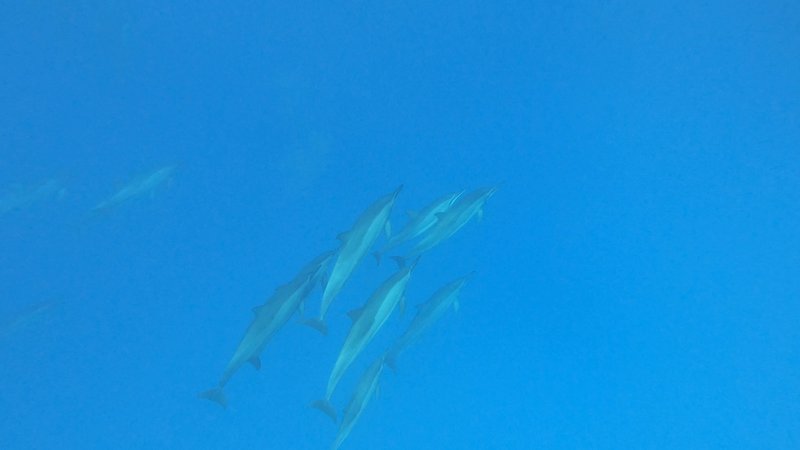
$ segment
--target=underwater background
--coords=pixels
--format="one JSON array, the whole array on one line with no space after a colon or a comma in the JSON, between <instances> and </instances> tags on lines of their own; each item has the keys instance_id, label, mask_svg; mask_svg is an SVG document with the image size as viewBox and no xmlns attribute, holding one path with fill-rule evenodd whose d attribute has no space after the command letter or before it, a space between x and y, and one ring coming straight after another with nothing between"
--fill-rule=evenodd
<instances>
[{"instance_id":1,"label":"underwater background","mask_svg":"<svg viewBox=\"0 0 800 450\"><path fill-rule=\"evenodd\" d=\"M330 419L308 405L321 395L350 324L346 312L361 305L396 268L395 263L365 257L330 308L326 337L292 319L264 348L261 370L243 366L226 387L227 409L196 396L215 385L258 305L316 255L339 246L337 239L373 201L403 184L390 220L397 231L412 211L449 192L499 185L482 214L421 258L407 287L407 311L392 316L346 374L332 400L341 411L363 371L404 331L418 305L449 280L476 271L460 293L460 310L447 313L380 378L380 393L373 398L341 449L800 449L800 3L789 1L626 2L462 1L192 2L92 1L0 2L0 449L210 448L329 449L338 431ZM107 210L97 207L133 180L164 167L175 167L168 178ZM304 306L306 318L319 310L319 288Z\"/></svg>"}]
</instances>

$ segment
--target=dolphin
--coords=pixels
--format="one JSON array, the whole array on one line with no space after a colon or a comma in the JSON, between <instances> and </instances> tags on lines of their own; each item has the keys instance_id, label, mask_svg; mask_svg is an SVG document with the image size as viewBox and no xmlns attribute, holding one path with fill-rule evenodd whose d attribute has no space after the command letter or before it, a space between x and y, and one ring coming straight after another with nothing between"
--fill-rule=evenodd
<instances>
[{"instance_id":1,"label":"dolphin","mask_svg":"<svg viewBox=\"0 0 800 450\"><path fill-rule=\"evenodd\" d=\"M335 411L330 402L331 397L337 385L347 369L378 332L397 305L403 301L405 291L412 272L417 262L411 265L400 269L381 284L362 307L349 313L353 323L331 372L324 399L315 401L312 406L331 416L335 421Z\"/></svg>"},{"instance_id":2,"label":"dolphin","mask_svg":"<svg viewBox=\"0 0 800 450\"><path fill-rule=\"evenodd\" d=\"M437 321L449 310L451 306L457 311L459 306L458 300L458 296L462 287L474 275L474 271L472 273L454 280L443 286L434 293L429 300L422 304L418 305L416 314L408 328L395 342L386 353L385 357L385 361L388 366L394 370L396 369L395 362L400 353L417 340L430 326Z\"/></svg>"},{"instance_id":3,"label":"dolphin","mask_svg":"<svg viewBox=\"0 0 800 450\"><path fill-rule=\"evenodd\" d=\"M60 302L56 301L45 301L37 303L31 305L18 312L0 324L0 338L4 338L38 323L45 322L50 318L53 310L59 306Z\"/></svg>"},{"instance_id":4,"label":"dolphin","mask_svg":"<svg viewBox=\"0 0 800 450\"><path fill-rule=\"evenodd\" d=\"M133 198L148 194L154 195L155 189L171 179L176 169L175 165L168 165L160 168L134 179L110 197L96 205L92 210L93 214L107 211Z\"/></svg>"},{"instance_id":5,"label":"dolphin","mask_svg":"<svg viewBox=\"0 0 800 450\"><path fill-rule=\"evenodd\" d=\"M293 289L297 289L299 297L298 304L298 310L302 315L304 304L310 294L318 283L324 288L326 279L326 269L335 252L331 251L327 251L319 255L304 267L290 284ZM256 353L258 356L269 341L265 341Z\"/></svg>"},{"instance_id":6,"label":"dolphin","mask_svg":"<svg viewBox=\"0 0 800 450\"><path fill-rule=\"evenodd\" d=\"M397 246L405 242L417 237L432 227L438 219L436 215L449 209L464 191L447 194L437 199L419 212L408 211L409 219L405 227L396 234L391 237L374 255L378 263L380 263L381 256Z\"/></svg>"},{"instance_id":7,"label":"dolphin","mask_svg":"<svg viewBox=\"0 0 800 450\"><path fill-rule=\"evenodd\" d=\"M286 324L293 314L298 310L317 282L322 278L326 266L332 255L331 251L319 256L309 264L289 283L279 286L268 300L264 304L253 309L255 316L242 338L219 381L217 387L200 393L199 397L214 401L223 406L227 406L227 400L224 393L224 387L236 371L249 361L257 369L261 367L260 354L273 335Z\"/></svg>"},{"instance_id":8,"label":"dolphin","mask_svg":"<svg viewBox=\"0 0 800 450\"><path fill-rule=\"evenodd\" d=\"M337 258L324 291L318 318L307 320L306 324L318 330L323 334L327 334L327 327L324 321L328 309L333 299L341 290L355 268L369 251L383 230L390 234L389 216L396 199L403 187L401 184L395 191L382 197L376 201L364 211L350 230L339 235L338 238L341 243Z\"/></svg>"},{"instance_id":9,"label":"dolphin","mask_svg":"<svg viewBox=\"0 0 800 450\"><path fill-rule=\"evenodd\" d=\"M484 204L498 190L497 186L481 188L461 196L451 208L437 214L438 219L419 242L412 248L408 254L402 257L394 257L400 266L404 265L406 260L414 258L436 246L450 237L459 230L475 216L482 218Z\"/></svg>"},{"instance_id":10,"label":"dolphin","mask_svg":"<svg viewBox=\"0 0 800 450\"><path fill-rule=\"evenodd\" d=\"M353 394L349 402L344 411L342 422L333 445L331 446L331 450L337 450L346 438L347 438L374 394L380 390L379 384L379 380L383 370L384 364L382 357L374 361L360 378Z\"/></svg>"},{"instance_id":11,"label":"dolphin","mask_svg":"<svg viewBox=\"0 0 800 450\"><path fill-rule=\"evenodd\" d=\"M58 179L50 179L30 188L25 188L18 185L13 187L4 195L0 199L0 214L6 213L24 208L34 203L52 198L61 199L66 195L66 189Z\"/></svg>"}]
</instances>

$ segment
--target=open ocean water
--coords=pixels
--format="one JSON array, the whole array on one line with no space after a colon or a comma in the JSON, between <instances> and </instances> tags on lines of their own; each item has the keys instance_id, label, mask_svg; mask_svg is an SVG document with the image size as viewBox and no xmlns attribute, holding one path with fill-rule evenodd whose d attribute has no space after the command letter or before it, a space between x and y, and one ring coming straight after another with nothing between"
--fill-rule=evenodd
<instances>
[{"instance_id":1,"label":"open ocean water","mask_svg":"<svg viewBox=\"0 0 800 450\"><path fill-rule=\"evenodd\" d=\"M332 449L340 426L310 405L321 397L353 323L365 324L360 348L329 399L341 421L348 404L360 413L340 449L799 449L800 434L800 2L790 1L625 2L466 1L198 2L59 0L0 2L0 449ZM429 221L444 237L421 254L403 293L378 298L354 323L345 314L365 304L381 284L400 270L390 256L415 256L414 240L385 253L379 266L371 254L386 242L382 218L365 217L369 226L351 232L369 206L402 185L387 215L395 236L413 215L444 194L467 191ZM375 363L410 326L422 303L444 284L473 272L452 304L395 360L396 370ZM197 396L217 385L251 321L258 332L225 389L226 408ZM322 296L337 274L346 281L326 312L327 336L301 323L319 316ZM337 253L320 278L297 275L310 260L328 249ZM459 201L486 187L498 187L482 208ZM288 300L302 282L314 279L302 306ZM333 267L350 256L352 274ZM266 302L281 313L252 309ZM260 370L246 361L260 352ZM264 323L276 331L267 342Z\"/></svg>"}]
</instances>

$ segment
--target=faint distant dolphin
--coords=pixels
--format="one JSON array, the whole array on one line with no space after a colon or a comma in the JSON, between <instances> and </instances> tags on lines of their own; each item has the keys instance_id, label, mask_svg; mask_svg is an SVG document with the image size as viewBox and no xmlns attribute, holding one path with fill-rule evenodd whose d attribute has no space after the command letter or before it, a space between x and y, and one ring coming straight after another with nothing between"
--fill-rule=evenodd
<instances>
[{"instance_id":1,"label":"faint distant dolphin","mask_svg":"<svg viewBox=\"0 0 800 450\"><path fill-rule=\"evenodd\" d=\"M355 268L369 251L379 236L382 230L386 230L388 235L390 230L389 217L397 196L402 189L402 184L393 192L382 197L376 201L363 212L350 231L338 235L341 244L336 262L333 267L322 298L319 317L304 322L322 333L327 335L327 327L324 321L328 309L333 299L341 290L353 272Z\"/></svg>"},{"instance_id":2,"label":"faint distant dolphin","mask_svg":"<svg viewBox=\"0 0 800 450\"><path fill-rule=\"evenodd\" d=\"M235 372L248 361L259 369L261 365L259 355L275 333L286 324L291 317L300 307L317 282L322 279L326 266L332 255L330 251L317 257L310 263L289 283L278 287L266 303L253 309L255 316L245 333L221 377L217 387L198 394L199 397L214 401L223 406L228 405L223 389Z\"/></svg>"},{"instance_id":3,"label":"faint distant dolphin","mask_svg":"<svg viewBox=\"0 0 800 450\"><path fill-rule=\"evenodd\" d=\"M395 370L395 362L400 353L416 341L423 332L444 315L447 310L452 306L457 311L459 306L458 299L459 293L464 284L474 275L474 272L452 281L439 289L433 294L429 300L422 304L418 305L417 313L406 331L396 341L386 353L385 360L387 365Z\"/></svg>"},{"instance_id":4,"label":"faint distant dolphin","mask_svg":"<svg viewBox=\"0 0 800 450\"><path fill-rule=\"evenodd\" d=\"M336 438L330 450L337 450L343 442L348 436L374 394L380 390L379 385L379 380L383 370L384 363L383 358L379 358L370 365L370 366L360 379L349 402L344 411L343 418Z\"/></svg>"},{"instance_id":5,"label":"faint distant dolphin","mask_svg":"<svg viewBox=\"0 0 800 450\"><path fill-rule=\"evenodd\" d=\"M44 301L28 306L0 324L0 338L4 338L31 326L35 323L46 319L59 304L57 301Z\"/></svg>"},{"instance_id":6,"label":"faint distant dolphin","mask_svg":"<svg viewBox=\"0 0 800 450\"><path fill-rule=\"evenodd\" d=\"M176 169L175 165L169 165L157 169L144 175L138 177L127 184L110 197L96 205L92 210L93 213L97 213L107 211L127 201L140 196L148 194L152 196L158 187L171 179Z\"/></svg>"},{"instance_id":7,"label":"faint distant dolphin","mask_svg":"<svg viewBox=\"0 0 800 450\"><path fill-rule=\"evenodd\" d=\"M12 190L0 198L0 214L24 208L34 203L52 198L62 199L66 194L66 190L59 180L51 179L30 188L25 188L17 186L11 189Z\"/></svg>"},{"instance_id":8,"label":"faint distant dolphin","mask_svg":"<svg viewBox=\"0 0 800 450\"><path fill-rule=\"evenodd\" d=\"M478 189L460 197L452 207L443 212L437 214L438 219L435 223L419 242L403 257L394 257L402 267L406 260L414 258L429 250L449 238L464 226L474 216L482 217L484 203L498 190L497 186Z\"/></svg>"},{"instance_id":9,"label":"faint distant dolphin","mask_svg":"<svg viewBox=\"0 0 800 450\"><path fill-rule=\"evenodd\" d=\"M337 385L347 369L378 332L397 305L403 301L405 290L416 262L410 266L400 269L385 281L381 285L371 296L363 307L349 313L353 323L340 352L330 375L324 399L315 401L312 405L329 415L335 420L335 411L330 402L331 397Z\"/></svg>"},{"instance_id":10,"label":"faint distant dolphin","mask_svg":"<svg viewBox=\"0 0 800 450\"><path fill-rule=\"evenodd\" d=\"M444 212L451 207L458 198L462 195L464 191L451 193L437 199L419 212L408 211L409 219L405 227L397 233L391 236L389 239L374 255L378 263L380 263L381 256L397 246L407 241L415 238L429 229L433 226L437 220L437 214Z\"/></svg>"}]
</instances>

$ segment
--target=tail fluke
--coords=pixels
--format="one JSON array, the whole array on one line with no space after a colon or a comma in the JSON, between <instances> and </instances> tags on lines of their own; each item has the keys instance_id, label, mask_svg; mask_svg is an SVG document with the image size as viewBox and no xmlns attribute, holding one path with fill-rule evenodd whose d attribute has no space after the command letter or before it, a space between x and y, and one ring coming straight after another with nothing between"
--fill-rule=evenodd
<instances>
[{"instance_id":1,"label":"tail fluke","mask_svg":"<svg viewBox=\"0 0 800 450\"><path fill-rule=\"evenodd\" d=\"M321 319L308 319L304 321L303 320L303 324L315 329L324 335L328 335L328 329L326 323Z\"/></svg>"},{"instance_id":2,"label":"tail fluke","mask_svg":"<svg viewBox=\"0 0 800 450\"><path fill-rule=\"evenodd\" d=\"M210 400L217 403L224 408L226 408L228 403L223 388L220 387L212 389L199 393L198 396L200 398Z\"/></svg>"},{"instance_id":3,"label":"tail fluke","mask_svg":"<svg viewBox=\"0 0 800 450\"><path fill-rule=\"evenodd\" d=\"M396 373L397 372L396 361L396 355L393 353L387 353L384 357L384 364L392 370L392 371Z\"/></svg>"},{"instance_id":4,"label":"tail fluke","mask_svg":"<svg viewBox=\"0 0 800 450\"><path fill-rule=\"evenodd\" d=\"M392 258L397 264L399 269L405 267L406 263L406 259L404 257L400 256L392 256Z\"/></svg>"},{"instance_id":5,"label":"tail fluke","mask_svg":"<svg viewBox=\"0 0 800 450\"><path fill-rule=\"evenodd\" d=\"M319 400L315 401L311 404L312 407L317 409L321 411L327 415L337 424L337 414L334 406L327 400L323 400Z\"/></svg>"}]
</instances>

